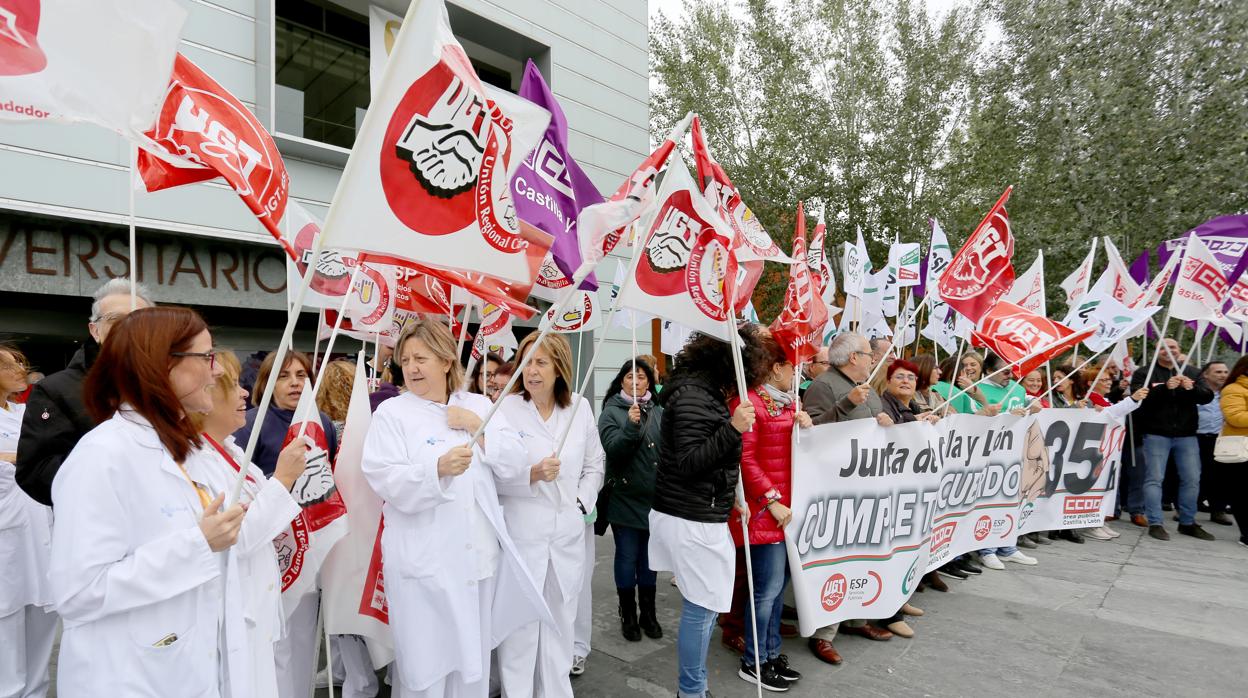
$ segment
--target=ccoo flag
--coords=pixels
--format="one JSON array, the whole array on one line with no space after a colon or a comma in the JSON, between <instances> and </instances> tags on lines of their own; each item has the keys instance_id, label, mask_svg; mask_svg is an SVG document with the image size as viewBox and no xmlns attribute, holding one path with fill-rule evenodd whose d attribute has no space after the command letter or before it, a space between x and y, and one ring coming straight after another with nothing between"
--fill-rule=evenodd
<instances>
[{"instance_id":1,"label":"ccoo flag","mask_svg":"<svg viewBox=\"0 0 1248 698\"><path fill-rule=\"evenodd\" d=\"M540 139L550 122L550 113L520 98L497 91L487 92L450 28L444 1L424 0L411 4L336 191L323 232L325 246L394 256L427 265L481 273L511 281L532 281L526 251L529 243L523 235L510 191L511 176Z\"/></svg>"},{"instance_id":2,"label":"ccoo flag","mask_svg":"<svg viewBox=\"0 0 1248 698\"><path fill-rule=\"evenodd\" d=\"M550 252L552 260L565 277L571 279L582 262L577 233L577 221L581 209L603 201L603 197L588 176L570 155L568 147L568 127L566 117L535 64L528 60L519 92L520 96L548 110L551 115L550 124L537 146L519 165L511 181L516 210L520 218L554 237ZM591 272L579 288L592 290L598 288Z\"/></svg>"}]
</instances>

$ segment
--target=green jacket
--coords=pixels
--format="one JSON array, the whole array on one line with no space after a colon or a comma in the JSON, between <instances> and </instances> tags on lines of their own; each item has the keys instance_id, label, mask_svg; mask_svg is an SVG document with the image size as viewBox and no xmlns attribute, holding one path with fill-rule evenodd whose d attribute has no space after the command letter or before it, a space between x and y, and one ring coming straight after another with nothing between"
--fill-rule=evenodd
<instances>
[{"instance_id":1,"label":"green jacket","mask_svg":"<svg viewBox=\"0 0 1248 698\"><path fill-rule=\"evenodd\" d=\"M648 531L648 516L652 506L659 453L660 429L663 408L653 400L642 406L642 419L639 425L633 424L628 418L629 403L619 394L609 397L599 418L598 427L602 444L606 454L606 483L611 489L605 515L611 524Z\"/></svg>"}]
</instances>

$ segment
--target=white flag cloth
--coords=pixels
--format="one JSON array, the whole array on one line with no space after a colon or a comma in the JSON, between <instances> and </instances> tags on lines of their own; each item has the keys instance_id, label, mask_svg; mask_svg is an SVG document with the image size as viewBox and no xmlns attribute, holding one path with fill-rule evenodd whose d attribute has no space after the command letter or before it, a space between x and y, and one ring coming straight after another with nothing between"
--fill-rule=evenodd
<instances>
[{"instance_id":1,"label":"white flag cloth","mask_svg":"<svg viewBox=\"0 0 1248 698\"><path fill-rule=\"evenodd\" d=\"M900 288L899 284L900 244L895 242L889 249L888 259L885 268L881 270L883 274L881 288L881 301L883 310L886 317L897 317L900 309Z\"/></svg>"},{"instance_id":2,"label":"white flag cloth","mask_svg":"<svg viewBox=\"0 0 1248 698\"><path fill-rule=\"evenodd\" d=\"M949 354L956 354L958 346L958 338L956 334L956 324L955 313L945 303L939 303L938 310L929 311L928 320L925 326L920 332L921 336L935 342Z\"/></svg>"},{"instance_id":3,"label":"white flag cloth","mask_svg":"<svg viewBox=\"0 0 1248 698\"><path fill-rule=\"evenodd\" d=\"M849 296L861 296L871 270L871 264L860 228L857 232L857 240L855 244L844 243L842 272L845 293Z\"/></svg>"},{"instance_id":4,"label":"white flag cloth","mask_svg":"<svg viewBox=\"0 0 1248 698\"><path fill-rule=\"evenodd\" d=\"M674 356L682 349L695 332L670 320L665 320L661 323L660 340L660 350L664 355Z\"/></svg>"},{"instance_id":5,"label":"white flag cloth","mask_svg":"<svg viewBox=\"0 0 1248 698\"><path fill-rule=\"evenodd\" d=\"M496 352L506 360L518 346L514 332L512 315L502 306L475 300L474 304L481 317L480 325L475 336L472 351L474 356L479 359L485 356L487 352Z\"/></svg>"},{"instance_id":6,"label":"white flag cloth","mask_svg":"<svg viewBox=\"0 0 1248 698\"><path fill-rule=\"evenodd\" d=\"M1107 267L1103 275L1106 279L1109 294L1116 300L1124 304L1131 303L1133 299L1138 298L1141 292L1140 286L1130 275L1129 270L1116 247L1110 238L1107 236L1103 237L1107 259Z\"/></svg>"},{"instance_id":7,"label":"white flag cloth","mask_svg":"<svg viewBox=\"0 0 1248 698\"><path fill-rule=\"evenodd\" d=\"M916 309L912 295L908 295L906 301L905 306L899 316L899 321L902 325L896 330L897 342L895 343L902 345L909 345L915 341Z\"/></svg>"},{"instance_id":8,"label":"white flag cloth","mask_svg":"<svg viewBox=\"0 0 1248 698\"><path fill-rule=\"evenodd\" d=\"M1041 249L1037 254L1035 261L1023 274L1016 277L1013 287L1002 297L1003 301L1013 303L1037 315L1047 318L1044 275L1043 252Z\"/></svg>"},{"instance_id":9,"label":"white flag cloth","mask_svg":"<svg viewBox=\"0 0 1248 698\"><path fill-rule=\"evenodd\" d=\"M894 243L896 266L897 286L903 287L917 286L920 282L920 271L921 249L919 243Z\"/></svg>"},{"instance_id":10,"label":"white flag cloth","mask_svg":"<svg viewBox=\"0 0 1248 698\"><path fill-rule=\"evenodd\" d=\"M927 277L925 283L925 293L929 303L929 310L934 310L936 302L941 301L939 290L939 281L952 259L952 251L945 233L936 219L930 219L931 235L928 253L928 262Z\"/></svg>"},{"instance_id":11,"label":"white flag cloth","mask_svg":"<svg viewBox=\"0 0 1248 698\"><path fill-rule=\"evenodd\" d=\"M391 255L420 263L494 276L509 281L527 281L530 274L525 241L510 193L509 180L549 125L550 113L521 98L498 91L487 92L450 29L444 0L421 0L410 7L341 178L322 233L327 247Z\"/></svg>"},{"instance_id":12,"label":"white flag cloth","mask_svg":"<svg viewBox=\"0 0 1248 698\"><path fill-rule=\"evenodd\" d=\"M1127 303L1131 307L1137 307L1143 305L1154 305L1159 303L1177 268L1182 256L1176 253L1171 255L1164 267L1156 273L1133 303Z\"/></svg>"},{"instance_id":13,"label":"white flag cloth","mask_svg":"<svg viewBox=\"0 0 1248 698\"><path fill-rule=\"evenodd\" d=\"M123 134L141 133L152 128L166 93L187 11L174 0L59 0L43 3L36 0L0 3L0 120L90 122Z\"/></svg>"},{"instance_id":14,"label":"white flag cloth","mask_svg":"<svg viewBox=\"0 0 1248 698\"><path fill-rule=\"evenodd\" d=\"M1103 288L1095 288L1084 296L1080 302L1070 310L1062 324L1073 330L1080 330L1090 327L1095 327L1097 332L1083 340L1083 344L1094 352L1104 351L1142 329L1150 318L1159 310L1161 306L1142 306L1138 308L1129 308L1115 299Z\"/></svg>"},{"instance_id":15,"label":"white flag cloth","mask_svg":"<svg viewBox=\"0 0 1248 698\"><path fill-rule=\"evenodd\" d=\"M553 306L547 310L542 319L542 328L549 324L554 332L563 333L576 333L596 330L602 326L602 317L599 307L597 292L593 291L577 290L574 297L567 305L562 313L556 318L555 313L557 307Z\"/></svg>"},{"instance_id":16,"label":"white flag cloth","mask_svg":"<svg viewBox=\"0 0 1248 698\"><path fill-rule=\"evenodd\" d=\"M1248 274L1241 274L1238 280L1231 288L1229 293L1231 301L1226 311L1228 317L1240 323L1248 323Z\"/></svg>"},{"instance_id":17,"label":"white flag cloth","mask_svg":"<svg viewBox=\"0 0 1248 698\"><path fill-rule=\"evenodd\" d=\"M1171 298L1170 315L1176 319L1206 322L1223 328L1238 343L1241 330L1239 324L1225 315L1223 307L1229 295L1230 288L1224 276L1220 262L1214 257L1202 240L1193 233L1189 237L1185 253Z\"/></svg>"},{"instance_id":18,"label":"white flag cloth","mask_svg":"<svg viewBox=\"0 0 1248 698\"><path fill-rule=\"evenodd\" d=\"M1093 238L1090 250L1082 263L1065 279L1061 282L1060 286L1066 294L1066 302L1068 307L1073 307L1087 292L1092 280L1092 274L1097 244L1097 238Z\"/></svg>"},{"instance_id":19,"label":"white flag cloth","mask_svg":"<svg viewBox=\"0 0 1248 698\"><path fill-rule=\"evenodd\" d=\"M726 296L725 280L736 271L731 248L734 233L698 190L680 154L674 152L656 198L658 208L647 231L635 265L632 283L622 290L618 299L620 307L637 309L680 324L690 329L728 341L727 319L730 303Z\"/></svg>"},{"instance_id":20,"label":"white flag cloth","mask_svg":"<svg viewBox=\"0 0 1248 698\"><path fill-rule=\"evenodd\" d=\"M371 412L365 373L365 364L362 353L358 360L344 429L334 472L334 480L347 509L348 533L330 552L321 570L322 594L326 633L364 636L375 670L393 661L395 653L382 577L380 540L382 508L382 500L367 483L361 468L364 441L371 423Z\"/></svg>"},{"instance_id":21,"label":"white flag cloth","mask_svg":"<svg viewBox=\"0 0 1248 698\"><path fill-rule=\"evenodd\" d=\"M377 89L390 54L393 50L402 22L402 17L390 12L375 5L369 5L369 59L370 91L373 98L377 97Z\"/></svg>"},{"instance_id":22,"label":"white flag cloth","mask_svg":"<svg viewBox=\"0 0 1248 698\"><path fill-rule=\"evenodd\" d=\"M282 574L282 601L287 618L305 595L315 590L318 573L330 551L347 532L347 521L345 507L333 476L332 454L328 453L328 443L310 381L306 381L285 439L287 444L301 431L314 445L307 453L307 466L290 491L301 507L301 513L274 542Z\"/></svg>"},{"instance_id":23,"label":"white flag cloth","mask_svg":"<svg viewBox=\"0 0 1248 698\"><path fill-rule=\"evenodd\" d=\"M615 277L609 291L608 306L615 308L612 318L611 326L628 329L640 327L650 322L654 317L636 310L618 308L617 301L620 289L627 275L627 268L622 260L617 259L617 265Z\"/></svg>"}]
</instances>

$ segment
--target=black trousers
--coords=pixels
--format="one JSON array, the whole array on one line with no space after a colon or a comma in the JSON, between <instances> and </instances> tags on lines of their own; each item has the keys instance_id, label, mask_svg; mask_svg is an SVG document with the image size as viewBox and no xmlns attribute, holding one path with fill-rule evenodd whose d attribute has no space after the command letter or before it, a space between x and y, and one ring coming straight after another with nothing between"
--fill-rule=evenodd
<instances>
[{"instance_id":1,"label":"black trousers","mask_svg":"<svg viewBox=\"0 0 1248 698\"><path fill-rule=\"evenodd\" d=\"M1227 479L1236 464L1227 464L1215 462L1213 454L1217 438L1217 434L1197 434L1201 464L1201 472L1200 501L1208 501L1210 512L1224 512L1229 502L1229 484ZM1245 464L1237 464L1241 467Z\"/></svg>"},{"instance_id":2,"label":"black trousers","mask_svg":"<svg viewBox=\"0 0 1248 698\"><path fill-rule=\"evenodd\" d=\"M1227 489L1231 506L1239 529L1241 542L1248 544L1248 462L1238 464L1219 464L1224 466L1227 477Z\"/></svg>"}]
</instances>

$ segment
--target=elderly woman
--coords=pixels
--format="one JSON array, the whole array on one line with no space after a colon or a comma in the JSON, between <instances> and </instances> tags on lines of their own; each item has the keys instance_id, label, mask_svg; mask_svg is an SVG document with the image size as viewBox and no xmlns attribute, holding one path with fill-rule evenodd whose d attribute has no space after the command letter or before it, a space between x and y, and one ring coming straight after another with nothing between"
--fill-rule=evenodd
<instances>
[{"instance_id":1,"label":"elderly woman","mask_svg":"<svg viewBox=\"0 0 1248 698\"><path fill-rule=\"evenodd\" d=\"M498 503L498 486L528 482L529 471L520 438L505 415L496 414L486 427L483 441L469 443L491 406L488 398L463 391L463 372L457 361L456 341L444 324L427 318L407 328L397 340L395 351L407 391L378 406L364 446L362 468L367 481L383 500L384 529L381 539L383 570L396 651L395 696L488 696L491 651L497 638L518 624L540 617L538 592L525 574Z\"/></svg>"},{"instance_id":2,"label":"elderly woman","mask_svg":"<svg viewBox=\"0 0 1248 698\"><path fill-rule=\"evenodd\" d=\"M290 492L306 463L307 441L294 439L280 452L274 475L268 479L257 466L249 462L241 500L248 512L241 527L236 551L239 567L250 669L250 696L278 696L278 681L274 656L274 644L283 635L284 615L281 602L281 576L273 541L299 514L301 508ZM222 371L212 390L213 409L205 414L192 416L192 421L199 425L205 445L191 456L186 467L194 480L206 483L214 491L227 492L232 490L244 459L244 452L233 440L232 433L242 426L247 408L248 392L239 385L240 364L233 353L217 351L216 360Z\"/></svg>"},{"instance_id":3,"label":"elderly woman","mask_svg":"<svg viewBox=\"0 0 1248 698\"><path fill-rule=\"evenodd\" d=\"M504 694L512 698L535 696L572 698L570 677L574 656L574 626L582 585L588 583L586 551L587 520L596 507L598 492L603 482L605 456L591 406L582 396L572 401L573 374L570 345L562 335L548 334L539 344L535 333L520 342L516 356L519 362L532 352L512 395L503 397L499 412L520 431L521 446L518 450L529 469L528 479L499 489L507 526L532 577L542 591L554 619L554 625L526 625L510 635L499 647L500 676ZM567 442L559 450L558 440L568 430Z\"/></svg>"},{"instance_id":4,"label":"elderly woman","mask_svg":"<svg viewBox=\"0 0 1248 698\"><path fill-rule=\"evenodd\" d=\"M55 511L49 579L56 608L64 620L57 674L57 693L64 698L99 695L105 686L129 696L249 696L244 610L234 549L245 512L240 504L221 511L225 494L192 477L185 464L204 440L188 415L211 412L218 373L211 336L202 318L190 309L163 307L136 310L113 327L83 385L86 408L101 423L80 440L57 474L52 491Z\"/></svg>"}]
</instances>

